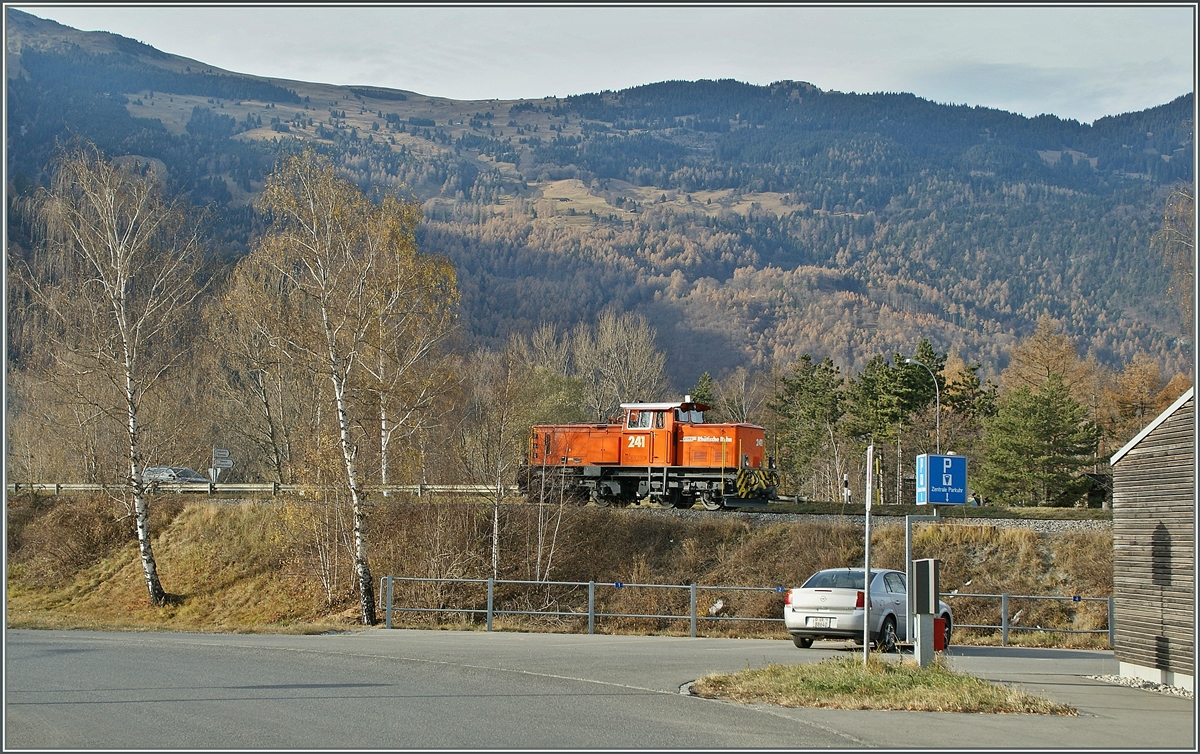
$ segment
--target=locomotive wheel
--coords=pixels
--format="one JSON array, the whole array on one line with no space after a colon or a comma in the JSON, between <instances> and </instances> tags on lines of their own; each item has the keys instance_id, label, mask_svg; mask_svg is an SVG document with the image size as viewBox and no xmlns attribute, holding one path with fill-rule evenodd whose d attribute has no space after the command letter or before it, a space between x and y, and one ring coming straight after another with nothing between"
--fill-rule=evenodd
<instances>
[{"instance_id":1,"label":"locomotive wheel","mask_svg":"<svg viewBox=\"0 0 1200 754\"><path fill-rule=\"evenodd\" d=\"M694 496L690 495L684 495L679 493L671 497L671 504L674 508L684 510L691 509L695 504L696 500Z\"/></svg>"},{"instance_id":2,"label":"locomotive wheel","mask_svg":"<svg viewBox=\"0 0 1200 754\"><path fill-rule=\"evenodd\" d=\"M613 499L609 496L597 495L591 495L591 502L599 507L608 507Z\"/></svg>"},{"instance_id":3,"label":"locomotive wheel","mask_svg":"<svg viewBox=\"0 0 1200 754\"><path fill-rule=\"evenodd\" d=\"M700 498L705 509L712 511L723 509L724 505L719 495L714 495L706 494Z\"/></svg>"}]
</instances>

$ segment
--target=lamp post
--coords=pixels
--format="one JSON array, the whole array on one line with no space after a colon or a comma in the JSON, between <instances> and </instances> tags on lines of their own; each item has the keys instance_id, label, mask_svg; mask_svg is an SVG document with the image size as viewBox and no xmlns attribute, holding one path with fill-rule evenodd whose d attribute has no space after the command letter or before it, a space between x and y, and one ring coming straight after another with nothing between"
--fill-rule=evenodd
<instances>
[{"instance_id":1,"label":"lamp post","mask_svg":"<svg viewBox=\"0 0 1200 754\"><path fill-rule=\"evenodd\" d=\"M905 364L916 364L922 366L930 375L934 382L936 406L935 409L936 455L940 455L940 389L937 382L936 377L929 366L913 358L905 358Z\"/></svg>"}]
</instances>

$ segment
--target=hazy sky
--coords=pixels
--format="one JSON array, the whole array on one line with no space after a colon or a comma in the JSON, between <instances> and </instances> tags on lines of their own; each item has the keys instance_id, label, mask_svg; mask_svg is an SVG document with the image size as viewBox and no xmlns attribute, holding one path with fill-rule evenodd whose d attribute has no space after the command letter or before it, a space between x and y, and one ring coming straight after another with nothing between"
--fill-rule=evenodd
<instances>
[{"instance_id":1,"label":"hazy sky","mask_svg":"<svg viewBox=\"0 0 1200 754\"><path fill-rule=\"evenodd\" d=\"M90 7L17 4L13 6L79 29L110 31L231 71L314 82L385 86L458 99L511 99L584 93L673 79L732 78L760 85L783 79L807 81L823 89L858 92L905 91L939 102L990 106L1029 115L1049 113L1085 121L1162 104L1194 89L1196 13L1193 5L1062 7L722 7L455 7L377 6L343 7Z\"/></svg>"}]
</instances>

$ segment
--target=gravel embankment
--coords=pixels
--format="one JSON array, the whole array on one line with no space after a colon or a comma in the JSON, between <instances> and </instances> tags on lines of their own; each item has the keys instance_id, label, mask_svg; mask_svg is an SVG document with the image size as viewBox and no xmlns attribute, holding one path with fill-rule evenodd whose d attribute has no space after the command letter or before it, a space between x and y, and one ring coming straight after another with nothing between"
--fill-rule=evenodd
<instances>
[{"instance_id":1,"label":"gravel embankment","mask_svg":"<svg viewBox=\"0 0 1200 754\"><path fill-rule=\"evenodd\" d=\"M818 522L827 523L847 523L862 526L866 517L859 515L794 514L730 511L714 511L638 508L636 512L643 513L648 512L690 520L710 520L720 517L731 517L745 521L753 526L783 523ZM1018 519L967 518L946 516L941 523L971 526L990 526L1002 528L1026 528L1041 534L1058 534L1076 531L1111 531L1111 522L1098 520L1042 520ZM904 516L872 516L872 526L904 525Z\"/></svg>"}]
</instances>

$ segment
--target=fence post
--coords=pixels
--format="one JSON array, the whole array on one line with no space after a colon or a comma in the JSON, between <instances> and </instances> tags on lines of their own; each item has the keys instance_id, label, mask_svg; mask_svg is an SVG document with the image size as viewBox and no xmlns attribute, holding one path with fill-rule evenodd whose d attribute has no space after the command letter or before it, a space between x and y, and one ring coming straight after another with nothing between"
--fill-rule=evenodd
<instances>
[{"instance_id":1,"label":"fence post","mask_svg":"<svg viewBox=\"0 0 1200 754\"><path fill-rule=\"evenodd\" d=\"M492 631L493 623L494 578L489 577L488 581L486 625L486 629L488 632Z\"/></svg>"},{"instance_id":2,"label":"fence post","mask_svg":"<svg viewBox=\"0 0 1200 754\"><path fill-rule=\"evenodd\" d=\"M588 634L590 635L594 633L594 617L595 613L594 609L595 581L590 581L588 585Z\"/></svg>"},{"instance_id":3,"label":"fence post","mask_svg":"<svg viewBox=\"0 0 1200 754\"><path fill-rule=\"evenodd\" d=\"M694 582L690 586L690 636L694 639L697 635L697 588Z\"/></svg>"},{"instance_id":4,"label":"fence post","mask_svg":"<svg viewBox=\"0 0 1200 754\"><path fill-rule=\"evenodd\" d=\"M1006 646L1008 641L1009 629L1008 594L1001 594L1001 617L1002 639L1002 646Z\"/></svg>"},{"instance_id":5,"label":"fence post","mask_svg":"<svg viewBox=\"0 0 1200 754\"><path fill-rule=\"evenodd\" d=\"M1108 599L1108 633L1110 648L1115 649L1115 610L1114 599L1111 595Z\"/></svg>"},{"instance_id":6,"label":"fence post","mask_svg":"<svg viewBox=\"0 0 1200 754\"><path fill-rule=\"evenodd\" d=\"M386 576L386 595L385 618L385 625L387 629L392 629L392 623L393 589L393 579L391 575Z\"/></svg>"}]
</instances>

